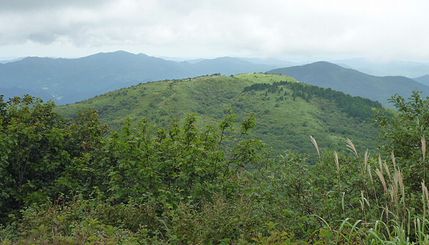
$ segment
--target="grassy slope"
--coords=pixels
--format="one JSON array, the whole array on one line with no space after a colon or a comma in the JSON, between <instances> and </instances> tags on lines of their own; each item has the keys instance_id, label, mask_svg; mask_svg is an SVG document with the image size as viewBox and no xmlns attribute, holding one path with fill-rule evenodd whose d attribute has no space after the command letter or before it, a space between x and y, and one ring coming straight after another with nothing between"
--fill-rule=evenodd
<instances>
[{"instance_id":1,"label":"grassy slope","mask_svg":"<svg viewBox=\"0 0 429 245\"><path fill-rule=\"evenodd\" d=\"M244 88L256 83L269 83L284 81L296 82L293 78L271 74L242 74L228 77L215 75L179 80L153 82L142 84L112 92L75 104L61 107L60 111L66 115L74 115L77 111L88 108L94 108L98 110L102 118L111 125L115 126L121 123L126 119L138 120L144 118L161 125L169 124L173 119L182 119L186 114L193 113L204 116L203 124L211 124L217 122L225 116L225 111L231 108L240 119L251 113L255 113L257 120L257 128L252 132L278 151L289 149L307 152L315 152L308 138L309 135L314 135L322 148L335 145L342 144L345 137L349 137L358 145L372 146L377 133L375 127L369 121L351 117L339 109L335 101L315 96L308 101L300 97L293 98L286 95L284 100L278 100L285 92L291 94L290 88L284 87L282 92L268 93L264 91L255 91L243 92Z\"/></svg>"}]
</instances>

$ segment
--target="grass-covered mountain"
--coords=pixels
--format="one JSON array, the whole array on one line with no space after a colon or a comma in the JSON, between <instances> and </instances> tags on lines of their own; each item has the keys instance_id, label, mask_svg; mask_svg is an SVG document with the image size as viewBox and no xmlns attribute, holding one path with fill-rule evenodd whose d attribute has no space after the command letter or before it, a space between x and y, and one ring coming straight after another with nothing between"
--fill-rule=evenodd
<instances>
[{"instance_id":1,"label":"grass-covered mountain","mask_svg":"<svg viewBox=\"0 0 429 245\"><path fill-rule=\"evenodd\" d=\"M0 93L8 97L27 93L37 96L41 96L45 99L52 99L61 104L76 102L85 99L110 91L143 82L166 79L186 78L199 75L217 73L228 74L265 71L273 66L257 64L240 59L227 57L214 59L202 60L195 62L179 62L167 60L142 54L134 54L122 51L108 53L100 53L86 57L73 59L29 57L18 61L0 64Z\"/></svg>"},{"instance_id":2,"label":"grass-covered mountain","mask_svg":"<svg viewBox=\"0 0 429 245\"><path fill-rule=\"evenodd\" d=\"M335 91L297 82L293 78L280 75L268 74L243 74L232 76L211 75L179 80L169 80L146 83L108 93L79 103L61 107L61 112L67 115L73 115L84 109L95 108L106 122L114 126L124 122L127 118L131 118L133 122L145 118L159 125L168 126L171 121L183 118L186 114L193 113L201 116L205 124L217 124L231 111L238 115L238 119L242 119L251 114L256 115L257 125L254 134L268 144L278 150L290 149L314 153L314 149L309 140L309 135L313 135L318 141L321 147L343 144L346 137L351 139L360 146L371 146L377 136L377 131L372 122L372 113L374 108L381 108L381 104L362 98L349 96Z\"/></svg>"},{"instance_id":3,"label":"grass-covered mountain","mask_svg":"<svg viewBox=\"0 0 429 245\"><path fill-rule=\"evenodd\" d=\"M409 78L400 76L374 76L363 73L356 70L344 68L338 65L327 62L317 62L300 66L296 66L271 70L269 73L272 73L288 75L294 77L300 81L321 87L330 88L355 96L359 96L387 104L388 100L392 95L397 94L408 98L414 90L421 91L425 95L429 95L429 87L415 81Z\"/></svg>"}]
</instances>

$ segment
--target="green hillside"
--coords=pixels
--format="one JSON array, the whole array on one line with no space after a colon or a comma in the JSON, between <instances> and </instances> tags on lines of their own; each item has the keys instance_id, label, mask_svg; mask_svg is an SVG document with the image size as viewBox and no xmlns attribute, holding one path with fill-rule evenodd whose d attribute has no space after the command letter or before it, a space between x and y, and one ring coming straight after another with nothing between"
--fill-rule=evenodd
<instances>
[{"instance_id":1,"label":"green hillside","mask_svg":"<svg viewBox=\"0 0 429 245\"><path fill-rule=\"evenodd\" d=\"M76 115L78 111L94 108L98 111L103 120L116 128L128 118L135 122L143 118L162 126L168 126L174 119L181 119L189 113L194 113L206 125L212 125L221 121L230 111L237 115L237 120L245 118L252 114L256 115L257 125L253 135L260 138L277 151L292 150L315 153L308 136L313 135L318 141L321 148L343 144L346 137L351 139L359 146L372 147L377 134L377 130L372 123L373 108L381 108L381 104L362 98L349 96L342 93L296 82L293 78L274 74L242 74L234 76L211 75L179 80L168 80L141 84L109 93L75 104L64 106L60 108L61 113L70 116Z\"/></svg>"}]
</instances>

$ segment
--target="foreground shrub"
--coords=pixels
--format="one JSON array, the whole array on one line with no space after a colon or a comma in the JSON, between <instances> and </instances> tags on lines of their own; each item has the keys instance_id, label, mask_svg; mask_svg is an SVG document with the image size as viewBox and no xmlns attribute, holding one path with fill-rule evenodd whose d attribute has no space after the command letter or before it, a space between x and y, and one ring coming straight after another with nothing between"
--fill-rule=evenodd
<instances>
[{"instance_id":1,"label":"foreground shrub","mask_svg":"<svg viewBox=\"0 0 429 245\"><path fill-rule=\"evenodd\" d=\"M316 157L290 152L277 156L270 154L261 141L249 137L247 132L256 124L252 115L238 127L230 115L217 127L198 128L193 115L166 128L158 128L145 121L134 127L128 122L121 130L108 132L92 111L74 119L64 119L54 113L52 104L47 104L27 98L2 103L0 141L5 150L0 152L0 173L3 178L0 203L1 213L0 241L4 243L73 244L253 244L427 244L429 240L428 231L429 191L428 191L426 130L429 125L425 115L429 102L414 94L409 102L397 97L398 114L389 119L379 117L384 141L390 145L380 145L380 151L359 151L350 139L346 139L344 149L324 149L313 136L308 140L315 147Z\"/></svg>"}]
</instances>

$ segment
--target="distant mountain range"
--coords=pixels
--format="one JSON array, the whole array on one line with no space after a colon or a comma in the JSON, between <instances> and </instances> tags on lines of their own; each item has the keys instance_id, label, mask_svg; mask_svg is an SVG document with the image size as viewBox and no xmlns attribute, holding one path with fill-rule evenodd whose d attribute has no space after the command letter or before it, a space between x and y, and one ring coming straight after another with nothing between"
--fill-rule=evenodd
<instances>
[{"instance_id":1,"label":"distant mountain range","mask_svg":"<svg viewBox=\"0 0 429 245\"><path fill-rule=\"evenodd\" d=\"M377 76L395 76L418 77L429 73L429 62L421 61L422 62L408 61L385 61L381 60L377 61L373 60L369 60L362 58L355 58L353 59L332 60L331 62L340 65L344 67L355 69L360 71L366 73Z\"/></svg>"},{"instance_id":2,"label":"distant mountain range","mask_svg":"<svg viewBox=\"0 0 429 245\"><path fill-rule=\"evenodd\" d=\"M141 54L134 54L122 51L108 53L101 53L77 59L51 58L29 57L17 61L0 64L0 93L8 97L27 93L39 96L45 99L51 99L60 104L76 102L110 91L143 82L167 79L177 79L207 74L220 73L228 75L232 74L250 72L261 72L273 68L273 66L254 63L236 58L226 57L200 60L196 62L180 62L172 61Z\"/></svg>"},{"instance_id":3,"label":"distant mountain range","mask_svg":"<svg viewBox=\"0 0 429 245\"><path fill-rule=\"evenodd\" d=\"M423 75L425 76L421 76L413 79L425 85L429 86L429 75Z\"/></svg>"},{"instance_id":4,"label":"distant mountain range","mask_svg":"<svg viewBox=\"0 0 429 245\"><path fill-rule=\"evenodd\" d=\"M424 96L429 96L429 87L409 78L401 76L374 76L363 73L356 70L350 69L328 62L316 62L310 64L285 68L275 69L268 72L271 73L288 75L293 77L300 81L325 88L329 88L355 96L359 96L380 102L386 105L390 97L395 94L407 97L411 95L412 91L417 90L422 92Z\"/></svg>"},{"instance_id":5,"label":"distant mountain range","mask_svg":"<svg viewBox=\"0 0 429 245\"><path fill-rule=\"evenodd\" d=\"M318 62L306 65L287 67L295 64L275 59L260 59L225 57L210 59L199 59L187 61L176 61L154 57L143 54L134 54L122 51L108 53L101 53L76 59L29 57L0 64L0 94L10 97L27 93L48 100L53 100L60 104L72 103L90 98L111 91L144 82L171 79L180 79L202 75L218 73L226 75L254 72L266 72L284 74L294 77L301 81L325 88L330 88L356 96L360 96L381 102L385 105L388 98L397 93L404 96L409 96L412 90L420 90L425 95L429 95L429 76L418 77L414 80L403 76L374 76L327 62ZM277 67L286 67L288 68L273 69Z\"/></svg>"}]
</instances>

